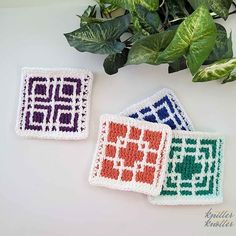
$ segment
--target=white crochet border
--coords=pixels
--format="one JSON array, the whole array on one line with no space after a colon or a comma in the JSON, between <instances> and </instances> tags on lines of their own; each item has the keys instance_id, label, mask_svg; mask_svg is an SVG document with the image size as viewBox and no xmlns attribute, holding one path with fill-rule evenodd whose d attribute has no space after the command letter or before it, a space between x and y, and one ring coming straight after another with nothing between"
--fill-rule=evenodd
<instances>
[{"instance_id":1,"label":"white crochet border","mask_svg":"<svg viewBox=\"0 0 236 236\"><path fill-rule=\"evenodd\" d=\"M180 108L181 112L178 111L182 118L188 125L188 130L194 130L194 127L191 120L185 110L183 106L175 94L171 89L167 88L164 88L162 89L151 96L137 103L132 105L124 110L120 113L119 114L123 116L128 116L148 106L153 105L153 102L156 102L162 98L167 95L169 95L171 98L177 105ZM174 106L173 108L176 110L176 109Z\"/></svg>"},{"instance_id":2,"label":"white crochet border","mask_svg":"<svg viewBox=\"0 0 236 236\"><path fill-rule=\"evenodd\" d=\"M88 137L89 131L90 108L91 92L92 92L93 76L92 72L83 69L63 68L41 68L23 67L21 74L21 80L19 100L18 107L16 124L15 129L16 133L20 136L32 138L47 139L70 140L76 140L85 139ZM25 78L26 73L37 76L56 76L60 75L67 76L71 76L73 75L81 78L83 85L83 79L87 76L89 76L87 84L88 88L88 94L86 98L87 100L86 113L85 120L84 125L85 123L85 128L83 132L80 131L75 133L62 132L58 131L59 132L45 131L37 131L20 129L21 113L22 113L23 97Z\"/></svg>"},{"instance_id":3,"label":"white crochet border","mask_svg":"<svg viewBox=\"0 0 236 236\"><path fill-rule=\"evenodd\" d=\"M89 177L89 183L93 185L101 186L113 189L138 192L154 196L158 195L160 193L165 177L166 170L167 166L167 160L169 153L172 138L172 133L170 127L166 125L161 124L157 124L144 121L139 121L131 118L118 116L119 115L110 115L106 114L101 116L100 121L99 132L98 139L90 172ZM165 139L162 140L161 146L163 146L163 165L160 177L158 182L153 186L149 184L140 183L134 182L128 182L116 180L105 178L100 176L101 166L102 161L104 157L104 149L103 144L105 136L103 130L103 124L111 121L122 124L127 124L128 126L132 126L145 129L156 131L161 131L165 132ZM95 167L99 165L99 169ZM164 142L166 142L164 147L163 145ZM155 175L157 174L156 170Z\"/></svg>"},{"instance_id":4,"label":"white crochet border","mask_svg":"<svg viewBox=\"0 0 236 236\"><path fill-rule=\"evenodd\" d=\"M203 205L214 204L218 204L223 202L223 182L224 160L224 151L225 139L222 135L217 133L201 132L179 131L173 131L172 134L172 138L186 136L191 138L192 137L200 137L214 139L220 139L222 142L222 147L221 149L219 158L221 159L220 169L219 184L218 186L219 190L219 195L215 195L203 196L202 197L198 196L192 196L194 197L189 196L183 197L185 196L161 196L161 195L153 197L148 195L148 199L151 204L156 205Z\"/></svg>"}]
</instances>

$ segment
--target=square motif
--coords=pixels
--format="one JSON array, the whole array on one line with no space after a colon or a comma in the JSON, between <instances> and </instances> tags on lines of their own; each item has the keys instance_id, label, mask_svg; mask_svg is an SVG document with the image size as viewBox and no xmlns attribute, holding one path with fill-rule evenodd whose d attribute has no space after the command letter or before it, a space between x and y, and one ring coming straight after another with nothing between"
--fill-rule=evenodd
<instances>
[{"instance_id":1,"label":"square motif","mask_svg":"<svg viewBox=\"0 0 236 236\"><path fill-rule=\"evenodd\" d=\"M127 116L135 119L149 121L149 122L165 124L169 126L174 130L194 130L192 123L185 111L183 107L172 90L165 88L156 93L152 96L147 98L140 102L131 106L119 114L122 116Z\"/></svg>"},{"instance_id":2,"label":"square motif","mask_svg":"<svg viewBox=\"0 0 236 236\"><path fill-rule=\"evenodd\" d=\"M17 134L30 137L50 139L84 139L88 136L89 120L89 110L93 76L91 72L83 70L71 69L46 69L22 68L22 79L19 106L16 127Z\"/></svg>"},{"instance_id":3,"label":"square motif","mask_svg":"<svg viewBox=\"0 0 236 236\"><path fill-rule=\"evenodd\" d=\"M147 194L155 196L159 194L164 180L171 139L171 130L167 125L159 124L155 124L148 122L135 120L131 118L123 117L115 115L103 115L100 120L100 131L94 158L90 174L89 181L92 184L120 190L133 191Z\"/></svg>"},{"instance_id":4,"label":"square motif","mask_svg":"<svg viewBox=\"0 0 236 236\"><path fill-rule=\"evenodd\" d=\"M222 185L223 167L223 157L224 139L216 134L195 132L179 131L173 131L172 136L172 142L170 151L166 177L160 195L155 197L148 197L151 203L159 205L173 205L204 204L215 204L223 201Z\"/></svg>"}]
</instances>

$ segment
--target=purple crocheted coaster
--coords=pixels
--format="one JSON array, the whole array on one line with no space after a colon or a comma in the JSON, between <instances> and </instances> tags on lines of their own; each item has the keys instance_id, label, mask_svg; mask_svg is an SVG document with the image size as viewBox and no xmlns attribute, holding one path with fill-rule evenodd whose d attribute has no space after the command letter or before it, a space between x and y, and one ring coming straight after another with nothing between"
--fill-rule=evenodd
<instances>
[{"instance_id":1,"label":"purple crocheted coaster","mask_svg":"<svg viewBox=\"0 0 236 236\"><path fill-rule=\"evenodd\" d=\"M90 97L93 77L91 72L83 70L69 69L42 69L24 68L22 71L22 82L21 86L19 107L16 127L16 131L19 135L39 138L58 139L84 139L88 136L89 116Z\"/></svg>"}]
</instances>

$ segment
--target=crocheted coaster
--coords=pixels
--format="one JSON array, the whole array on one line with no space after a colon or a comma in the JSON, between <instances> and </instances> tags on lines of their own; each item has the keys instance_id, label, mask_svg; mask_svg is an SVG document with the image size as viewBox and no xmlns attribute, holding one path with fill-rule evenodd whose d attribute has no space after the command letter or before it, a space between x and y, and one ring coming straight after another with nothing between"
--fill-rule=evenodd
<instances>
[{"instance_id":1,"label":"crocheted coaster","mask_svg":"<svg viewBox=\"0 0 236 236\"><path fill-rule=\"evenodd\" d=\"M171 139L171 130L167 125L155 124L148 122L135 120L130 118L113 115L103 115L100 120L100 129L98 142L90 174L89 181L91 184L103 186L114 189L139 192L155 196L159 194L164 180Z\"/></svg>"},{"instance_id":2,"label":"crocheted coaster","mask_svg":"<svg viewBox=\"0 0 236 236\"><path fill-rule=\"evenodd\" d=\"M83 139L88 136L89 116L90 95L92 84L92 73L88 71L72 69L42 69L24 68L22 71L22 82L21 86L19 107L16 127L16 131L18 135L40 138L65 139Z\"/></svg>"},{"instance_id":3,"label":"crocheted coaster","mask_svg":"<svg viewBox=\"0 0 236 236\"><path fill-rule=\"evenodd\" d=\"M152 96L138 103L131 106L119 114L122 115L141 120L145 120L150 122L167 124L174 130L194 130L192 123L185 111L183 107L175 95L174 92L169 89L163 89L156 93Z\"/></svg>"},{"instance_id":4,"label":"crocheted coaster","mask_svg":"<svg viewBox=\"0 0 236 236\"><path fill-rule=\"evenodd\" d=\"M223 164L223 153L224 139L216 134L195 132L177 131L173 131L172 136L173 137L172 141L167 170L167 174L160 196L154 197L149 197L150 203L161 205L176 205L180 204L184 205L191 204L215 204L223 201L222 186Z\"/></svg>"}]
</instances>

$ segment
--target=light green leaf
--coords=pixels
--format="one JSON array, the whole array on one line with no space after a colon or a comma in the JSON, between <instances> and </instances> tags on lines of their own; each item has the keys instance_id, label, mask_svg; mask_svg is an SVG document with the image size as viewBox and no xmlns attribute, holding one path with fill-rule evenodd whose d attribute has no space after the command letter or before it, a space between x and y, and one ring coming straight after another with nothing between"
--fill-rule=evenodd
<instances>
[{"instance_id":1,"label":"light green leaf","mask_svg":"<svg viewBox=\"0 0 236 236\"><path fill-rule=\"evenodd\" d=\"M209 55L213 48L215 44L216 36L216 27L214 22L206 6L203 4L196 9L193 14L186 18L180 25L177 30L176 34L174 38L170 44L164 51L160 56L160 60L163 62L171 63L186 54L187 64L192 74L195 74L200 67Z\"/></svg>"},{"instance_id":2,"label":"light green leaf","mask_svg":"<svg viewBox=\"0 0 236 236\"><path fill-rule=\"evenodd\" d=\"M228 39L227 34L227 32L225 28L221 25L217 23L216 25L217 29L217 33L216 42L212 52L210 54L207 59L204 63L204 65L208 65L213 63L216 61L223 59L231 58L233 57L232 44L232 35L231 33Z\"/></svg>"},{"instance_id":3,"label":"light green leaf","mask_svg":"<svg viewBox=\"0 0 236 236\"><path fill-rule=\"evenodd\" d=\"M224 59L213 64L203 69L199 70L193 78L193 82L203 82L221 79L225 79L228 78L232 71L235 69L236 65L236 58L231 58L233 59Z\"/></svg>"},{"instance_id":4,"label":"light green leaf","mask_svg":"<svg viewBox=\"0 0 236 236\"><path fill-rule=\"evenodd\" d=\"M232 0L207 0L209 5L210 9L216 13L218 15L222 17L222 18L226 20L228 17L230 7L232 3Z\"/></svg>"},{"instance_id":5,"label":"light green leaf","mask_svg":"<svg viewBox=\"0 0 236 236\"><path fill-rule=\"evenodd\" d=\"M135 11L135 7L136 5L140 5L151 11L156 11L159 5L159 0L100 0L100 2L105 3L111 4L128 10L132 12L133 11Z\"/></svg>"},{"instance_id":6,"label":"light green leaf","mask_svg":"<svg viewBox=\"0 0 236 236\"><path fill-rule=\"evenodd\" d=\"M118 72L118 70L124 66L126 64L129 51L126 47L122 52L123 53L118 53L109 55L105 60L103 64L105 72L110 75L112 75Z\"/></svg>"},{"instance_id":7,"label":"light green leaf","mask_svg":"<svg viewBox=\"0 0 236 236\"><path fill-rule=\"evenodd\" d=\"M166 48L173 38L175 33L175 30L168 30L170 31L166 31L148 36L144 37L136 42L132 47L129 53L128 60L127 64L139 64L143 63L152 64L154 65L159 64L159 56L160 52L164 50Z\"/></svg>"},{"instance_id":8,"label":"light green leaf","mask_svg":"<svg viewBox=\"0 0 236 236\"><path fill-rule=\"evenodd\" d=\"M124 48L125 44L119 41L120 36L128 29L130 22L130 14L121 16L111 20L101 23L94 23L88 24L73 32L65 34L69 44L73 47L82 52L87 52L103 54L110 54L117 53L121 52Z\"/></svg>"},{"instance_id":9,"label":"light green leaf","mask_svg":"<svg viewBox=\"0 0 236 236\"><path fill-rule=\"evenodd\" d=\"M142 26L138 17L133 14L132 15L132 19L133 29L135 33L140 33L145 36L151 35L146 31L146 30L142 28Z\"/></svg>"}]
</instances>

